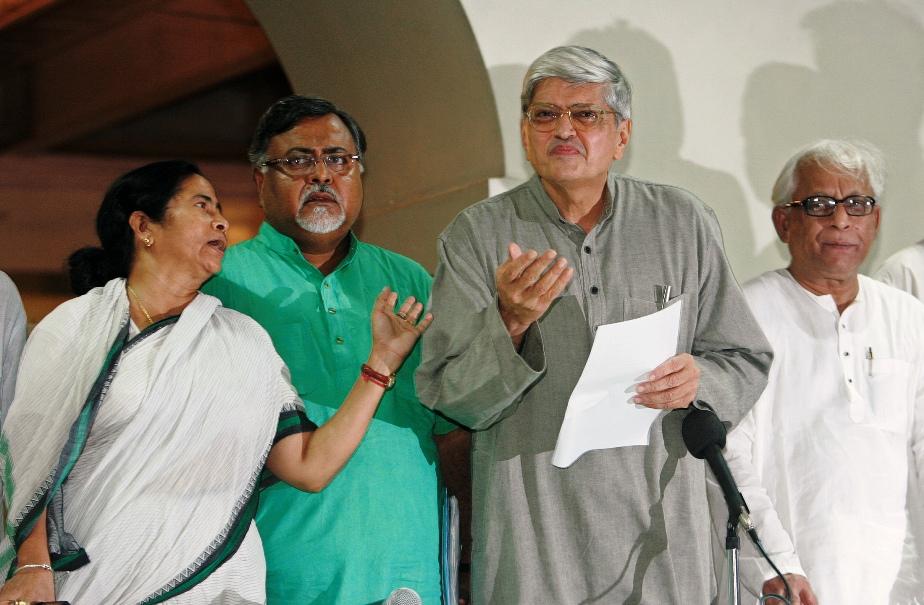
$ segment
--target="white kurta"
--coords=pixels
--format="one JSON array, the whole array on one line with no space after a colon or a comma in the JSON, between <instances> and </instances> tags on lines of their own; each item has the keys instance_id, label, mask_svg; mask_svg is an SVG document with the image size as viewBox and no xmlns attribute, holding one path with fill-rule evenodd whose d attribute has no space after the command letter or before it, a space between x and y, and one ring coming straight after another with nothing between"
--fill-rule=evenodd
<instances>
[{"instance_id":1,"label":"white kurta","mask_svg":"<svg viewBox=\"0 0 924 605\"><path fill-rule=\"evenodd\" d=\"M924 302L924 240L915 244L899 251L888 258L874 275L876 279L910 293Z\"/></svg>"},{"instance_id":2,"label":"white kurta","mask_svg":"<svg viewBox=\"0 0 924 605\"><path fill-rule=\"evenodd\" d=\"M911 296L861 275L858 297L840 316L832 296L816 296L800 286L785 269L764 274L744 286L745 294L775 353L766 391L738 427L730 433L726 450L729 465L752 512L765 546L783 571L800 573L799 560L821 603L885 604L898 575L906 529L906 500L909 472L912 477L924 472L924 306ZM756 594L772 574L748 544L742 550L741 571L744 586ZM916 492L920 492L919 482L911 481Z\"/></svg>"}]
</instances>

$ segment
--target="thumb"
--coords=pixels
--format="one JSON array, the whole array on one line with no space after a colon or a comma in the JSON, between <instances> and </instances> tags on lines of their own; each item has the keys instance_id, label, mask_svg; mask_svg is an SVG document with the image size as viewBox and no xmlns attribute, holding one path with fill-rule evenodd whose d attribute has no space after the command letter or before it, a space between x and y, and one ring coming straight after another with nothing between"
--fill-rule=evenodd
<instances>
[{"instance_id":1,"label":"thumb","mask_svg":"<svg viewBox=\"0 0 924 605\"><path fill-rule=\"evenodd\" d=\"M508 250L510 259L515 259L519 257L522 253L522 251L518 244L511 242L508 246Z\"/></svg>"}]
</instances>

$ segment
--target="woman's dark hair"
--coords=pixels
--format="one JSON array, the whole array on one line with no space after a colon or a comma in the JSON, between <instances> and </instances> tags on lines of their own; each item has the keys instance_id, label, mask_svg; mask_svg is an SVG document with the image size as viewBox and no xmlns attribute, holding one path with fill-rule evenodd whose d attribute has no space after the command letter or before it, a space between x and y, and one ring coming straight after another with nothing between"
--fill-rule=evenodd
<instances>
[{"instance_id":1,"label":"woman's dark hair","mask_svg":"<svg viewBox=\"0 0 924 605\"><path fill-rule=\"evenodd\" d=\"M80 295L117 277L127 277L134 258L134 234L129 224L129 218L134 211L141 211L157 224L163 220L168 203L176 194L185 180L193 175L203 175L196 164L181 160L170 160L151 163L135 169L117 178L106 192L96 218L96 230L102 247L88 247L80 249L71 254L67 261L72 289L75 294Z\"/></svg>"}]
</instances>

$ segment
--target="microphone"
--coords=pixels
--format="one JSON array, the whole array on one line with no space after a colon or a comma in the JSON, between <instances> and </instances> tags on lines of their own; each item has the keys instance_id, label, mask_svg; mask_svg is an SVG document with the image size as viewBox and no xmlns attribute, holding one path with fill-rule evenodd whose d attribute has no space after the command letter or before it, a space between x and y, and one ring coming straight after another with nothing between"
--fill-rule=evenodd
<instances>
[{"instance_id":1,"label":"microphone","mask_svg":"<svg viewBox=\"0 0 924 605\"><path fill-rule=\"evenodd\" d=\"M418 593L412 589L403 587L395 590L382 602L382 605L422 605L422 600Z\"/></svg>"},{"instance_id":2,"label":"microphone","mask_svg":"<svg viewBox=\"0 0 924 605\"><path fill-rule=\"evenodd\" d=\"M729 510L730 519L737 519L745 529L756 537L756 528L750 518L748 509L738 489L721 451L726 442L726 428L714 412L691 406L682 424L681 431L684 443L691 454L697 459L705 459L722 491Z\"/></svg>"}]
</instances>

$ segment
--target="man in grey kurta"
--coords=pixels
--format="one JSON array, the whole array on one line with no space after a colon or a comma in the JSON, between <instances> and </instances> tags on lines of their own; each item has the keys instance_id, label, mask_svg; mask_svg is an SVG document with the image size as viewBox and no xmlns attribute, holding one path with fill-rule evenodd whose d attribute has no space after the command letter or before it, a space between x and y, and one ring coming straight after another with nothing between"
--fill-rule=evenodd
<instances>
[{"instance_id":1,"label":"man in grey kurta","mask_svg":"<svg viewBox=\"0 0 924 605\"><path fill-rule=\"evenodd\" d=\"M567 47L550 50L532 65L524 82L523 146L538 175L523 185L464 210L441 235L432 302L436 319L425 337L417 381L421 401L473 430L473 601L476 605L532 603L708 603L717 595L710 559L710 532L703 463L687 453L679 431L685 410L695 398L708 404L725 420L737 423L762 391L772 355L742 296L725 258L715 214L687 191L608 173L612 160L620 158L631 133L628 86L615 64L590 49ZM637 402L663 410L653 426L649 445L587 452L566 470L552 466L551 459L568 400L586 362L597 326L654 313L656 284L672 286L671 303L684 300L677 355L652 371L640 387Z\"/></svg>"}]
</instances>

